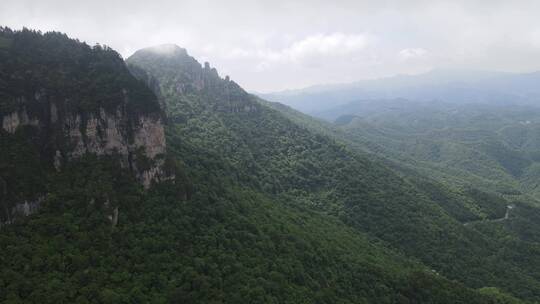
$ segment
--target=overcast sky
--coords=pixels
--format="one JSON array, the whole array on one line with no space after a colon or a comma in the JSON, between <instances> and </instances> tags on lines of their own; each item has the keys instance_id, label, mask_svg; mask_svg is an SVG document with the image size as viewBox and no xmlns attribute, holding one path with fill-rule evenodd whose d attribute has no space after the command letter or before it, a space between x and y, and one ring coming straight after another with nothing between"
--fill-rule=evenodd
<instances>
[{"instance_id":1,"label":"overcast sky","mask_svg":"<svg viewBox=\"0 0 540 304\"><path fill-rule=\"evenodd\" d=\"M24 26L44 31L56 30L92 44L97 42L111 46L126 58L139 48L164 43L176 43L200 61L209 61L223 76L228 75L247 90L261 92L303 87L318 84L348 82L397 74L414 74L437 68L467 68L521 72L540 70L540 0L458 0L448 1L426 0L378 0L374 1L300 0L243 1L237 0L206 1L176 0L129 1L99 0L86 1L66 0L0 0L0 24L18 29Z\"/></svg>"}]
</instances>

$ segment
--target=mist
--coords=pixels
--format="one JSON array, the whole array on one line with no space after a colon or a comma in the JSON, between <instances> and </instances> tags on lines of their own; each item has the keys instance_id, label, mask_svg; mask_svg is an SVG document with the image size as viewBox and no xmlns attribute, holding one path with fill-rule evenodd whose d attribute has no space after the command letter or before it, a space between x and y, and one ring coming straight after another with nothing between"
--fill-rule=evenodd
<instances>
[{"instance_id":1,"label":"mist","mask_svg":"<svg viewBox=\"0 0 540 304\"><path fill-rule=\"evenodd\" d=\"M3 25L18 29L24 26L35 29L61 31L92 44L101 43L116 49L126 58L139 48L160 44L173 43L185 48L200 61L209 61L223 74L229 75L249 91L264 92L298 88L319 84L350 82L399 74L418 74L437 68L454 68L491 70L511 72L530 72L540 69L540 20L536 17L540 7L539 1L391 1L270 1L156 1L152 2L126 1L55 1L5 0L0 3L0 20Z\"/></svg>"}]
</instances>

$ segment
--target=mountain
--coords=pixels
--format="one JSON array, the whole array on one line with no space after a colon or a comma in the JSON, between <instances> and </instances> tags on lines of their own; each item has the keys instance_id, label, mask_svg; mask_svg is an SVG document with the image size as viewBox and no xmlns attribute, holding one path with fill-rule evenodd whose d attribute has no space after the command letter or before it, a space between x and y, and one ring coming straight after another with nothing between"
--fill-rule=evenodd
<instances>
[{"instance_id":1,"label":"mountain","mask_svg":"<svg viewBox=\"0 0 540 304\"><path fill-rule=\"evenodd\" d=\"M411 103L405 100L391 100L384 103L377 101L366 101L357 104L362 106L362 111L340 116L334 124L322 122L283 106L273 106L293 119L311 128L322 128L340 139L352 149L369 154L372 158L382 161L423 189L449 213L464 223L465 227L471 227L502 244L511 244L529 256L538 246L538 195L536 176L538 147L536 143L538 108L534 106L520 105L507 106L503 105L469 104L461 105L438 103ZM472 210L480 220L469 217ZM468 202L471 197L476 198L472 206Z\"/></svg>"},{"instance_id":2,"label":"mountain","mask_svg":"<svg viewBox=\"0 0 540 304\"><path fill-rule=\"evenodd\" d=\"M359 233L382 239L396 249L420 260L436 271L453 279L459 279L473 287L498 286L525 296L536 288L536 270L526 269L528 265L516 263L505 258L502 253L511 248L464 225L462 221L480 219L487 214L504 215L507 202L502 199L492 203L478 192L462 193L448 189L436 182L420 184L414 176L404 177L381 162L346 148L344 143L324 131L325 127L307 127L283 109L277 110L274 105L248 94L228 78L221 79L208 64L195 68L194 60L179 49L174 53L178 56L163 56L158 47L140 50L127 60L128 64L144 70L160 83L170 120L174 122L171 126L170 133L172 146L178 153L179 158L190 164L219 159L223 169L213 168L215 176L220 174L275 201L284 201L291 205L311 208L332 216L336 216ZM189 147L204 147L208 153L194 155ZM519 282L508 289L508 281ZM500 272L499 276L492 276L496 272ZM190 76L185 76L195 69Z\"/></svg>"},{"instance_id":3,"label":"mountain","mask_svg":"<svg viewBox=\"0 0 540 304\"><path fill-rule=\"evenodd\" d=\"M500 194L513 193L537 197L535 175L538 159L538 151L537 137L539 108L535 106L521 105L506 106L502 105L469 104L465 105L427 103L416 103L405 100L383 101L364 101L348 108L350 114L340 116L336 122L347 138L367 150L393 158L422 170L426 170L425 174L458 184L471 184Z\"/></svg>"},{"instance_id":4,"label":"mountain","mask_svg":"<svg viewBox=\"0 0 540 304\"><path fill-rule=\"evenodd\" d=\"M1 222L11 222L21 213L27 215L37 210L47 193L47 179L58 172L71 160L80 158L87 154L116 157L120 166L134 173L137 178L147 189L152 181L171 178L163 169L166 146L163 122L163 115L156 97L151 90L130 74L120 56L114 51L106 47L92 47L67 38L64 34L54 32L43 34L29 30L15 31L6 28L0 30L0 98L2 102L0 109L1 136L0 181L2 188Z\"/></svg>"},{"instance_id":5,"label":"mountain","mask_svg":"<svg viewBox=\"0 0 540 304\"><path fill-rule=\"evenodd\" d=\"M393 125L396 121L389 116L387 121L382 121L380 117L374 116L372 122L378 122L382 125L392 126L395 131L390 138L388 130L379 125L375 126L353 116L349 118L351 125L334 125L310 117L280 104L268 103L268 105L279 111L297 123L313 131L331 134L345 145L374 161L384 163L413 186L416 191L420 191L443 209L444 213L461 222L467 228L480 232L482 236L466 246L468 248L475 247L482 238L486 246L490 243L495 246L481 254L487 256L482 262L488 273L494 273L485 262L494 259L501 263L518 265L513 263L522 258L529 259L537 255L536 251L537 245L533 240L537 240L537 227L534 223L538 220L537 215L538 205L533 197L516 195L515 183L496 179L496 175L490 177L496 180L489 187L479 178L459 170L452 165L436 167L407 155L407 148L422 148L413 136L403 136L409 131L402 125ZM472 252L465 256L458 255L449 259L454 270L460 265L456 262L467 260L478 254ZM493 120L481 119L470 112L470 122L488 125ZM437 260L438 253L446 255L453 249L439 247L439 250L429 255ZM452 156L457 160L474 164L482 163L469 159L459 154ZM485 145L484 149L494 155L504 156L495 148ZM508 206L517 207L509 218L503 219ZM478 270L473 271L471 266L465 266L468 276ZM415 240L421 244L426 240L418 234ZM412 119L408 124L415 126L418 122ZM511 158L505 158L508 164L515 163ZM404 122L408 119L403 113L395 114L403 116ZM419 115L425 119L434 119L434 117ZM517 268L530 266L530 261ZM425 130L418 129L419 134L424 135ZM523 275L528 271L516 270ZM438 246L431 244L426 248L433 248ZM392 225L385 222L385 229ZM416 252L415 256L422 256L421 252ZM448 150L448 155L453 155L452 150ZM387 203L383 205L387 208L391 205ZM424 216L424 211L416 211ZM528 273L535 276L534 271ZM457 248L455 244L450 247ZM441 225L440 221L435 225Z\"/></svg>"},{"instance_id":6,"label":"mountain","mask_svg":"<svg viewBox=\"0 0 540 304\"><path fill-rule=\"evenodd\" d=\"M496 199L481 191L460 194L434 181L423 186L419 177L394 169L385 162L347 146L348 142L325 125L282 106L272 104L249 94L228 77L224 79L208 64L202 66L179 47L168 45L139 50L124 64L116 53L105 47L91 47L58 33L19 32L3 29L8 34L0 41L2 52L10 56L8 77L3 78L1 108L28 114L28 124L0 132L2 165L13 170L4 178L4 193L26 194L45 193L39 211L6 224L0 231L0 301L7 303L147 303L522 303L521 299L538 300L540 296L536 248L512 239L499 240L492 231L478 224L465 225L456 214L447 211L464 197L475 221L475 205L498 216L509 201ZM51 104L45 103L41 117L22 102L22 108L12 109L11 86L3 85L6 80L23 78L20 92L35 95L31 82L22 75L37 75L31 79L47 89L46 98L62 104L57 126L49 119ZM162 121L167 145L155 145L153 136L139 146L129 139L145 128L139 119L150 117L157 127ZM86 115L97 121L95 134L85 139L89 124L79 123L80 139L63 117ZM157 162L165 176L146 184L139 168L154 168ZM117 142L108 133L121 133L127 129L127 145ZM65 146L56 139L63 134L76 144ZM58 169L54 167L56 150L63 155ZM161 152L152 159L146 155L157 146ZM526 210L520 205L518 211L535 215L535 208ZM106 118L116 119L114 125L99 115L102 107ZM117 109L126 109L126 115L113 115ZM160 104L165 107L166 119L161 118ZM18 37L27 37L19 49ZM126 151L105 148L112 144ZM111 207L122 210L111 214ZM91 55L78 57L80 51Z\"/></svg>"},{"instance_id":7,"label":"mountain","mask_svg":"<svg viewBox=\"0 0 540 304\"><path fill-rule=\"evenodd\" d=\"M540 80L540 73L515 74L511 73L467 70L446 70L434 70L420 75L402 75L372 80L366 80L348 84L320 86L305 89L263 94L259 96L272 101L283 103L303 112L327 119L326 111L334 111L335 108L359 101L387 100L404 99L422 102L443 102L455 104L478 103L501 104L535 104L540 97L540 90L537 85Z\"/></svg>"}]
</instances>

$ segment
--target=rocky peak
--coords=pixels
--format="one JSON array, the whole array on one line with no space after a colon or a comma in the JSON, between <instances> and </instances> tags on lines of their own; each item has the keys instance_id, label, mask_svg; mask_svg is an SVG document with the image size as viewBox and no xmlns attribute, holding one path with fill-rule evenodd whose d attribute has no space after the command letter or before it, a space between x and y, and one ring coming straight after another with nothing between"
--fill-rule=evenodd
<instances>
[{"instance_id":1,"label":"rocky peak","mask_svg":"<svg viewBox=\"0 0 540 304\"><path fill-rule=\"evenodd\" d=\"M142 49L134 53L127 61L129 65L140 68L156 79L160 84L170 86L175 86L175 89L183 93L189 93L203 90L212 78L216 81L219 77L216 70L211 68L207 62L203 68L199 62L189 55L186 50L175 45L168 44Z\"/></svg>"},{"instance_id":2,"label":"rocky peak","mask_svg":"<svg viewBox=\"0 0 540 304\"><path fill-rule=\"evenodd\" d=\"M189 55L185 50L177 46L173 47L168 46L167 49L182 50L182 52L178 51L170 52L166 54L155 49L161 50L162 46L140 49L127 59L129 66L134 68L143 70L152 77L158 81L160 90L158 94L166 93L168 102L174 103L175 99L170 97L174 96L178 97L183 96L190 98L194 95L205 96L202 100L206 105L214 107L217 111L232 112L250 112L259 110L259 104L255 102L252 96L246 92L228 76L221 78L216 68L211 67L210 63L206 62L202 65L194 58Z\"/></svg>"}]
</instances>

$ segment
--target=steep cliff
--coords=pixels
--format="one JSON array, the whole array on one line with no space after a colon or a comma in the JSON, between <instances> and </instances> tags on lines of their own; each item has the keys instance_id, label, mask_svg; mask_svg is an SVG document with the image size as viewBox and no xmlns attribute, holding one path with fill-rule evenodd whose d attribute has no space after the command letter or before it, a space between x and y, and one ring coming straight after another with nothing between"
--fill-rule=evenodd
<instances>
[{"instance_id":1,"label":"steep cliff","mask_svg":"<svg viewBox=\"0 0 540 304\"><path fill-rule=\"evenodd\" d=\"M0 193L4 219L16 213L28 214L35 210L46 191L46 180L47 172L61 171L63 166L69 161L90 153L99 156L115 156L123 168L132 172L147 189L152 182L174 178L163 170L166 146L163 122L163 115L157 98L145 84L132 76L120 56L114 51L106 47L97 46L91 47L59 33L41 33L27 30L15 31L0 28L0 138L2 145L0 152L0 179L5 186ZM21 188L16 185L24 179L26 184L32 175L43 176L34 181L35 186ZM37 163L37 167L22 172L25 163ZM23 158L20 152L24 149L30 153ZM33 208L25 208L24 201Z\"/></svg>"},{"instance_id":2,"label":"steep cliff","mask_svg":"<svg viewBox=\"0 0 540 304\"><path fill-rule=\"evenodd\" d=\"M93 153L97 155L118 155L123 167L131 168L145 187L149 187L152 181L163 178L161 168L166 146L162 118L159 113L150 113L133 118L123 111L122 107L117 108L116 113L107 113L104 108L100 108L98 113L68 112L61 108L60 118L58 108L54 102L47 102L42 105L49 109L39 114L29 113L27 107L22 102L20 109L1 116L2 128L4 132L3 136L14 135L21 127L34 127L41 142L50 141L41 146L44 158L50 160L56 170L60 170L63 163L88 153ZM150 162L153 164L144 164Z\"/></svg>"}]
</instances>

